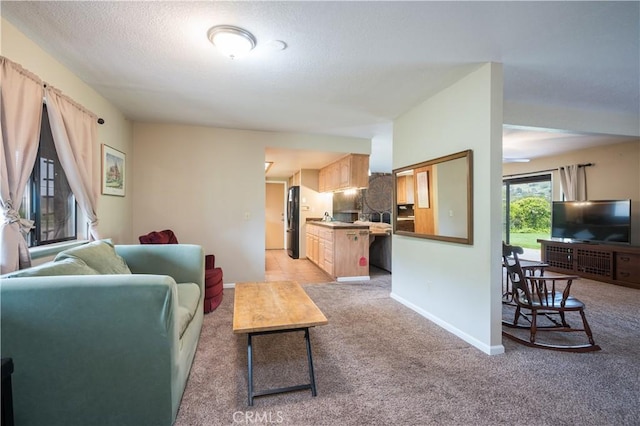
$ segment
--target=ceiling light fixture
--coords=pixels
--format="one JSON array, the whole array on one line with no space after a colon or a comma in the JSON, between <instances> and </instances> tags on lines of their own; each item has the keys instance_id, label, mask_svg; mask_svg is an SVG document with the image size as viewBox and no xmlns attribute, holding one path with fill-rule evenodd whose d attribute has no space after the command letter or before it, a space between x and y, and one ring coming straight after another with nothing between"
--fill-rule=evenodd
<instances>
[{"instance_id":1,"label":"ceiling light fixture","mask_svg":"<svg viewBox=\"0 0 640 426\"><path fill-rule=\"evenodd\" d=\"M267 173L273 164L273 162L269 162L265 161L265 173Z\"/></svg>"},{"instance_id":2,"label":"ceiling light fixture","mask_svg":"<svg viewBox=\"0 0 640 426\"><path fill-rule=\"evenodd\" d=\"M207 35L212 44L213 44L225 55L233 59L246 55L256 46L256 39L250 32L239 27L224 25L220 25L209 28Z\"/></svg>"},{"instance_id":3,"label":"ceiling light fixture","mask_svg":"<svg viewBox=\"0 0 640 426\"><path fill-rule=\"evenodd\" d=\"M503 163L527 163L531 160L530 159L526 158L503 158Z\"/></svg>"}]
</instances>

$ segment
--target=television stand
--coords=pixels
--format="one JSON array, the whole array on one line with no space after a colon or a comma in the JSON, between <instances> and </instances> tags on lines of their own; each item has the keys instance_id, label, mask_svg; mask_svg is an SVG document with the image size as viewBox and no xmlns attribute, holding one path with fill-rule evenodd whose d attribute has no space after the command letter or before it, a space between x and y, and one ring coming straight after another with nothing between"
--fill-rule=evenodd
<instances>
[{"instance_id":1,"label":"television stand","mask_svg":"<svg viewBox=\"0 0 640 426\"><path fill-rule=\"evenodd\" d=\"M606 244L601 243L567 242L547 240L537 240L541 245L541 260L549 265L548 270L567 274L571 274L594 280L640 289L640 247L634 246Z\"/></svg>"}]
</instances>

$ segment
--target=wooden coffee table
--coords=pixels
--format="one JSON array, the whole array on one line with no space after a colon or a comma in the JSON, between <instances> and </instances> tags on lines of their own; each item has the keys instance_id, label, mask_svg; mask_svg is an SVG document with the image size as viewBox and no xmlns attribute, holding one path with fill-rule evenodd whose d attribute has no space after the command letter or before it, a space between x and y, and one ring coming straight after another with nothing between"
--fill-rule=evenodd
<instances>
[{"instance_id":1,"label":"wooden coffee table","mask_svg":"<svg viewBox=\"0 0 640 426\"><path fill-rule=\"evenodd\" d=\"M254 397L293 391L310 389L313 397L317 395L316 389L311 347L309 336L309 327L324 325L328 323L327 319L298 283L290 281L281 281L277 282L255 282L237 283L235 287L234 300L233 332L237 334L248 333L248 405L252 406ZM290 332L304 331L308 359L310 383L301 385L257 391L253 390L252 337L258 335Z\"/></svg>"}]
</instances>

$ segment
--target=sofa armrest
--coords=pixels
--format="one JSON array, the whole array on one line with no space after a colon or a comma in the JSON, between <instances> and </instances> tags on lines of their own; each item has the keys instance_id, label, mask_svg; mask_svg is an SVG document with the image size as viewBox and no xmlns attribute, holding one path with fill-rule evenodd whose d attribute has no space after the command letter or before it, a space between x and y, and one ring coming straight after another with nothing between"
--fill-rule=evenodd
<instances>
[{"instance_id":1,"label":"sofa armrest","mask_svg":"<svg viewBox=\"0 0 640 426\"><path fill-rule=\"evenodd\" d=\"M77 424L100 424L108 419L117 424L166 424L171 417L172 377L175 373L177 352L179 345L176 327L177 292L175 280L168 276L146 275L90 275L3 279L0 285L1 357L12 357L15 365L13 380L15 412L28 418L16 418L16 424L61 424L65 416Z\"/></svg>"},{"instance_id":2,"label":"sofa armrest","mask_svg":"<svg viewBox=\"0 0 640 426\"><path fill-rule=\"evenodd\" d=\"M123 257L133 274L154 274L171 276L177 283L190 282L198 284L204 294L204 252L201 246L186 244L174 244L160 245L152 244L150 245L116 245L115 249L118 255Z\"/></svg>"}]
</instances>

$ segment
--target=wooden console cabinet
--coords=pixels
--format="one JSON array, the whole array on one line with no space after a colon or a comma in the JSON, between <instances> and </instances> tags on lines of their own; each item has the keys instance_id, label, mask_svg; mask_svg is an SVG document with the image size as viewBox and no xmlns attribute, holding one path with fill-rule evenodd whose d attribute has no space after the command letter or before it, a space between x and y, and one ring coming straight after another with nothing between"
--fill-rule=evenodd
<instances>
[{"instance_id":1,"label":"wooden console cabinet","mask_svg":"<svg viewBox=\"0 0 640 426\"><path fill-rule=\"evenodd\" d=\"M541 260L550 265L549 270L562 273L572 274L591 279L640 289L640 247L632 246L600 244L594 243L575 243L545 240L538 240L541 245Z\"/></svg>"}]
</instances>

